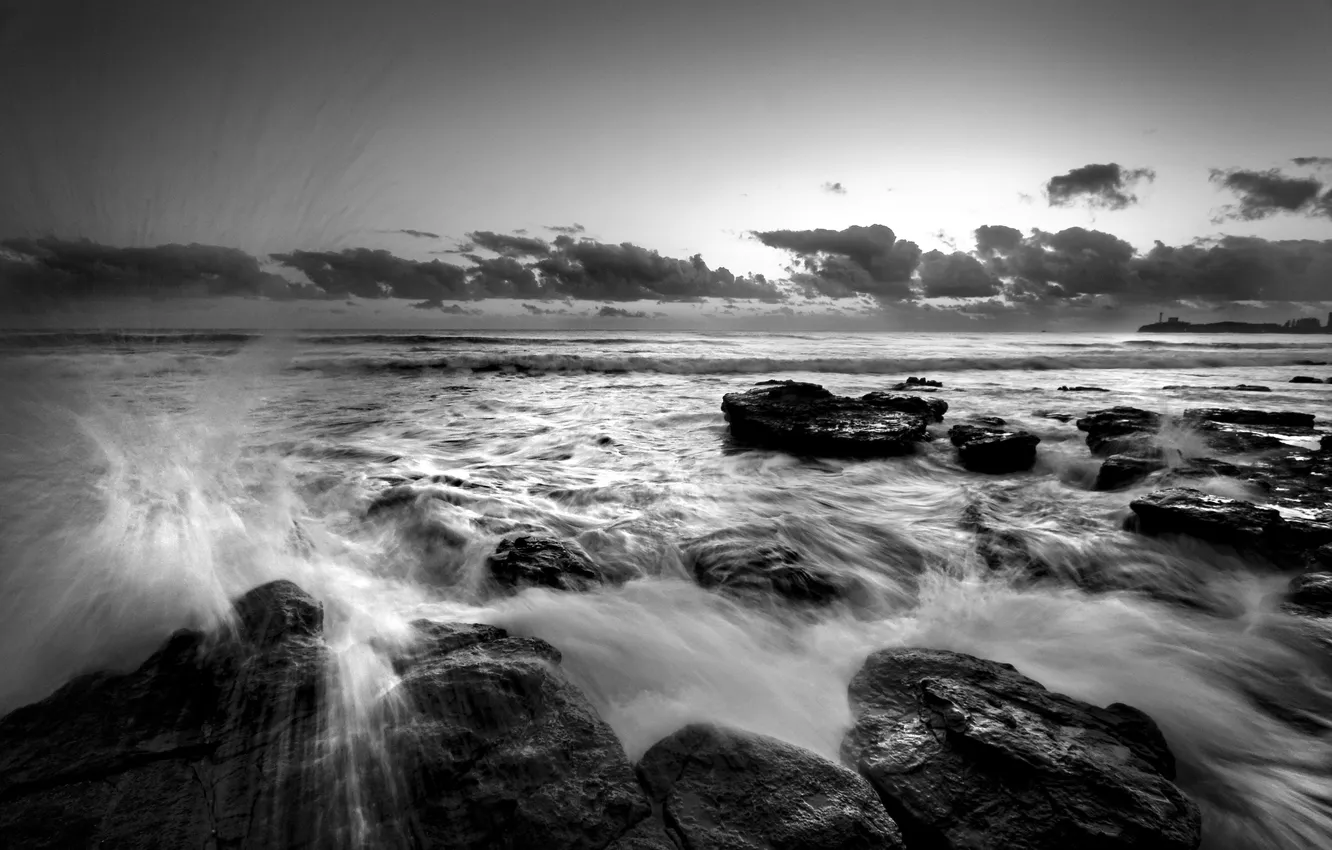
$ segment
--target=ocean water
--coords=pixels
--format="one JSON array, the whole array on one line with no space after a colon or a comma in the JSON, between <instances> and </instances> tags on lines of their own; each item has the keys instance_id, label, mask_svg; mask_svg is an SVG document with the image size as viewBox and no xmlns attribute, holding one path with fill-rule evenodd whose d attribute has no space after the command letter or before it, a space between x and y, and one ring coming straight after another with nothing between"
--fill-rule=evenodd
<instances>
[{"instance_id":1,"label":"ocean water","mask_svg":"<svg viewBox=\"0 0 1332 850\"><path fill-rule=\"evenodd\" d=\"M682 723L706 719L776 736L834 758L850 718L845 685L870 650L897 645L947 648L1011 663L1048 687L1099 704L1129 702L1159 722L1180 764L1180 786L1203 807L1206 848L1332 847L1332 652L1277 606L1288 578L1198 543L1149 540L1120 530L1134 492L1090 492L1098 465L1073 424L1040 415L1128 404L1174 414L1199 405L1311 411L1329 428L1332 385L1289 385L1293 374L1331 375L1332 337L689 333L528 331L264 335L237 333L7 334L0 347L0 713L43 696L81 670L134 667L173 629L221 625L232 597L270 578L291 578L322 600L337 659L333 735L371 742L394 680L383 654L417 617L491 623L548 640L563 652L564 666L635 757ZM843 395L882 389L913 374L944 381L949 424L973 415L997 415L1042 437L1033 471L998 478L964 471L944 438L905 458L864 461L814 460L732 446L719 405L723 394L772 377L816 381ZM849 604L811 611L731 598L698 588L681 563L681 542L725 528L757 544L779 539L858 584ZM623 583L594 593L487 594L483 562L503 535L536 530L576 542ZM976 512L1054 565L1047 580L984 565L962 513ZM412 486L432 498L366 518L369 503L390 486ZM1244 484L1216 478L1199 487L1243 498ZM1241 382L1273 387L1263 394L1208 389ZM1112 393L1058 393L1062 383L1107 387Z\"/></svg>"}]
</instances>

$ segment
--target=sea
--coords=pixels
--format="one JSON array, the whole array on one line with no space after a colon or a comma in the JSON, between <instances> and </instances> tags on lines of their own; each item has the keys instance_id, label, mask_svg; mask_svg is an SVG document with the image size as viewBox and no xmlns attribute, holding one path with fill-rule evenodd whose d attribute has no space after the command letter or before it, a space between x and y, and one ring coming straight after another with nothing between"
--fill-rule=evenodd
<instances>
[{"instance_id":1,"label":"sea","mask_svg":"<svg viewBox=\"0 0 1332 850\"><path fill-rule=\"evenodd\" d=\"M567 672L635 757L683 723L707 720L777 737L835 759L850 716L845 687L869 652L889 645L943 648L1009 663L1050 689L1100 705L1124 701L1158 722L1179 764L1179 785L1203 808L1205 848L1332 848L1332 648L1279 604L1290 576L1196 541L1149 539L1122 530L1130 499L1153 488L1092 492L1098 465L1070 417L1118 404L1177 414L1191 407L1228 406L1307 411L1332 431L1332 384L1289 384L1294 375L1332 376L1332 336L554 331L40 332L0 335L0 713L43 697L78 672L133 668L176 628L219 628L236 595L273 578L290 578L322 601L336 662L337 728L372 737L376 705L394 692L386 652L416 618L490 623L555 644ZM878 460L816 459L732 444L720 406L722 395L770 379L810 380L846 396L884 389L912 375L941 381L949 411L936 439L909 456ZM813 564L853 579L859 591L844 605L796 607L701 589L681 556L686 541L720 531L742 548L782 542ZM617 582L593 592L491 592L484 565L499 540L519 533L544 533L578 545ZM943 431L973 416L997 416L1042 438L1033 470L1000 477L964 471ZM1038 577L1016 556L1010 569L984 561L968 518L978 517L1050 566ZM397 510L366 513L377 497L395 486L420 497ZM1223 496L1252 497L1243 482L1218 477L1195 486ZM1215 389L1236 384L1269 385L1268 394ZM1192 436L1181 427L1161 436L1185 446ZM1060 385L1101 386L1103 393L1062 392Z\"/></svg>"}]
</instances>

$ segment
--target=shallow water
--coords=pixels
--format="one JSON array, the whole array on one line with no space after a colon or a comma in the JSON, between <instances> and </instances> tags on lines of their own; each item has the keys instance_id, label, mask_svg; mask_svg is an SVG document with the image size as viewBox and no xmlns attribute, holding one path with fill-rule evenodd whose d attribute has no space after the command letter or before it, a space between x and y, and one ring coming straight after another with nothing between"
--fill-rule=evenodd
<instances>
[{"instance_id":1,"label":"shallow water","mask_svg":"<svg viewBox=\"0 0 1332 850\"><path fill-rule=\"evenodd\" d=\"M376 647L402 638L415 617L492 623L549 640L633 757L684 722L709 719L777 736L834 758L849 718L845 685L869 651L894 644L948 648L1011 663L1048 687L1099 704L1129 702L1159 722L1180 764L1180 784L1203 808L1207 848L1332 846L1332 656L1276 604L1287 579L1200 544L1166 544L1120 531L1133 492L1088 492L1097 468L1075 426L1036 414L1133 404L1173 414L1198 405L1312 411L1325 429L1332 414L1332 386L1287 384L1293 374L1332 375L1332 345L1332 336L1222 336L707 334L586 331L469 334L22 334L0 338L0 488L0 712L35 699L83 669L133 666L176 627L217 625L234 595L270 578L291 577L325 603L341 698L331 728L347 742L372 735L394 678ZM962 471L945 439L909 457L878 461L816 461L729 445L720 395L770 377L814 380L843 395L881 389L912 374L944 380L949 421L994 414L1043 438L1033 472L995 478ZM680 562L682 541L733 526L758 542L775 537L857 583L848 605L808 612L736 600L697 588ZM532 590L505 599L486 595L483 562L502 535L536 529L574 540L625 584L585 595ZM962 520L967 509L1015 536L1055 566L1050 581L984 565ZM435 495L418 506L364 517L374 494L409 481ZM1273 387L1262 394L1206 389L1240 382ZM1060 384L1104 386L1113 393L1058 393ZM1243 497L1242 484L1217 479L1204 487ZM1286 721L1261 706L1281 705Z\"/></svg>"}]
</instances>

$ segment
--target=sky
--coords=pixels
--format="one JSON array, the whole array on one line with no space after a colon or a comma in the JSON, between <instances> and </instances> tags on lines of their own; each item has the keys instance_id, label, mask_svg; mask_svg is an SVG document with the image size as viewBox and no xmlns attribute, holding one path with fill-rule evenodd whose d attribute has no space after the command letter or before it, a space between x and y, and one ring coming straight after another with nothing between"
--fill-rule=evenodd
<instances>
[{"instance_id":1,"label":"sky","mask_svg":"<svg viewBox=\"0 0 1332 850\"><path fill-rule=\"evenodd\" d=\"M11 325L342 327L821 325L1012 330L1040 327L1130 329L1163 310L1197 320L1327 315L1332 288L1332 0L1016 0L641 2L250 2L0 2L0 192L0 307Z\"/></svg>"}]
</instances>

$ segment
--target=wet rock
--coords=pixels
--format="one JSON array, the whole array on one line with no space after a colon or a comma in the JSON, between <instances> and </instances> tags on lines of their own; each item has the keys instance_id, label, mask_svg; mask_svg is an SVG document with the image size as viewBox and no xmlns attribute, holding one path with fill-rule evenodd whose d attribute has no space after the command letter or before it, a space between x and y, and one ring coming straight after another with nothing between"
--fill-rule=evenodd
<instances>
[{"instance_id":1,"label":"wet rock","mask_svg":"<svg viewBox=\"0 0 1332 850\"><path fill-rule=\"evenodd\" d=\"M1166 463L1161 458L1145 458L1122 454L1115 454L1106 459L1101 466L1092 489L1099 491L1117 490L1137 483L1152 473L1166 467Z\"/></svg>"},{"instance_id":2,"label":"wet rock","mask_svg":"<svg viewBox=\"0 0 1332 850\"><path fill-rule=\"evenodd\" d=\"M337 816L321 821L315 816L329 806L321 793L334 785L320 757L320 707L329 657L321 638L322 612L316 602L289 581L260 586L237 600L238 630L214 640L191 630L176 633L135 671L124 674L95 673L75 679L43 701L18 709L0 720L0 847L184 847L229 846L264 847L316 846L322 829L337 830Z\"/></svg>"},{"instance_id":3,"label":"wet rock","mask_svg":"<svg viewBox=\"0 0 1332 850\"><path fill-rule=\"evenodd\" d=\"M920 416L932 422L941 422L950 405L942 399L895 395L875 390L861 397L861 401L877 409L902 412Z\"/></svg>"},{"instance_id":4,"label":"wet rock","mask_svg":"<svg viewBox=\"0 0 1332 850\"><path fill-rule=\"evenodd\" d=\"M1181 487L1156 491L1131 502L1130 507L1135 516L1130 521L1130 529L1149 535L1184 534L1214 543L1229 546L1261 556L1282 567L1304 567L1320 546L1332 541L1332 524L1284 519L1276 509L1261 507L1247 501L1211 495L1194 489Z\"/></svg>"},{"instance_id":5,"label":"wet rock","mask_svg":"<svg viewBox=\"0 0 1332 850\"><path fill-rule=\"evenodd\" d=\"M1270 387L1259 385L1251 385L1239 384L1237 385L1203 387L1188 385L1166 385L1161 389L1168 390L1209 390L1232 391L1259 392L1271 392Z\"/></svg>"},{"instance_id":6,"label":"wet rock","mask_svg":"<svg viewBox=\"0 0 1332 850\"><path fill-rule=\"evenodd\" d=\"M1268 411L1234 408L1193 408L1184 410L1183 419L1187 421L1201 421L1282 428L1306 429L1312 427L1315 419L1313 414L1290 411Z\"/></svg>"},{"instance_id":7,"label":"wet rock","mask_svg":"<svg viewBox=\"0 0 1332 850\"><path fill-rule=\"evenodd\" d=\"M1174 761L1156 725L1143 713L1119 703L1102 709L1050 691L1006 665L941 650L891 649L872 653L850 683L849 696L855 722L842 743L842 759L868 779L912 848L1027 848L1031 850L1078 848L1149 848L1189 850L1201 842L1201 820L1198 808L1173 785Z\"/></svg>"},{"instance_id":8,"label":"wet rock","mask_svg":"<svg viewBox=\"0 0 1332 850\"><path fill-rule=\"evenodd\" d=\"M905 381L895 384L891 389L897 391L933 392L943 387L943 383L939 381L916 377L908 377Z\"/></svg>"},{"instance_id":9,"label":"wet rock","mask_svg":"<svg viewBox=\"0 0 1332 850\"><path fill-rule=\"evenodd\" d=\"M1076 415L1068 412L1046 410L1042 409L1033 411L1033 415L1066 423L1076 418Z\"/></svg>"},{"instance_id":10,"label":"wet rock","mask_svg":"<svg viewBox=\"0 0 1332 850\"><path fill-rule=\"evenodd\" d=\"M778 529L762 526L739 526L718 531L685 542L682 546L682 560L701 586L759 600L778 598L797 603L826 604L845 597L849 586L845 577L807 562L800 552L780 539Z\"/></svg>"},{"instance_id":11,"label":"wet rock","mask_svg":"<svg viewBox=\"0 0 1332 850\"><path fill-rule=\"evenodd\" d=\"M1299 384L1312 384L1323 383L1322 379L1312 376L1306 376L1302 375L1293 377L1289 382Z\"/></svg>"},{"instance_id":12,"label":"wet rock","mask_svg":"<svg viewBox=\"0 0 1332 850\"><path fill-rule=\"evenodd\" d=\"M1086 442L1093 455L1100 456L1123 454L1139 457L1159 456L1160 448L1154 445L1153 438L1160 428L1162 421L1160 414L1151 411L1125 406L1117 407L1091 412L1076 421L1077 428L1088 433Z\"/></svg>"},{"instance_id":13,"label":"wet rock","mask_svg":"<svg viewBox=\"0 0 1332 850\"><path fill-rule=\"evenodd\" d=\"M1109 390L1105 388L1086 386L1061 386L1056 389L1062 392L1109 392Z\"/></svg>"},{"instance_id":14,"label":"wet rock","mask_svg":"<svg viewBox=\"0 0 1332 850\"><path fill-rule=\"evenodd\" d=\"M1328 617L1332 616L1332 573L1324 572L1315 572L1296 576L1290 583L1287 595L1288 602L1299 609L1300 613L1313 616Z\"/></svg>"},{"instance_id":15,"label":"wet rock","mask_svg":"<svg viewBox=\"0 0 1332 850\"><path fill-rule=\"evenodd\" d=\"M403 658L399 691L414 709L390 734L396 757L404 767L403 800L424 846L479 850L492 847L573 848L602 847L625 837L650 816L650 808L617 738L575 686L559 670L560 653L540 639L508 636L495 628L423 622L415 624L435 650Z\"/></svg>"},{"instance_id":16,"label":"wet rock","mask_svg":"<svg viewBox=\"0 0 1332 850\"><path fill-rule=\"evenodd\" d=\"M792 381L760 385L749 391L725 394L722 404L733 438L738 441L805 455L864 457L901 455L914 451L915 443L929 439L927 425L932 415L946 409L946 402L910 399L911 413L897 408L909 404L885 393L872 393L859 399L836 396L819 385Z\"/></svg>"},{"instance_id":17,"label":"wet rock","mask_svg":"<svg viewBox=\"0 0 1332 850\"><path fill-rule=\"evenodd\" d=\"M810 752L769 737L697 723L681 729L649 748L638 766L639 776L681 848L769 848L773 850L873 850L904 847L899 831L865 780L854 772Z\"/></svg>"},{"instance_id":18,"label":"wet rock","mask_svg":"<svg viewBox=\"0 0 1332 850\"><path fill-rule=\"evenodd\" d=\"M492 577L501 585L511 590L527 587L543 587L566 591L580 592L589 590L604 583L605 576L580 549L575 546L552 537L537 535L524 535L501 540L487 562L487 567Z\"/></svg>"},{"instance_id":19,"label":"wet rock","mask_svg":"<svg viewBox=\"0 0 1332 850\"><path fill-rule=\"evenodd\" d=\"M979 416L973 418L974 424L990 428L1001 428L1006 425L1006 420L1000 417L994 416Z\"/></svg>"},{"instance_id":20,"label":"wet rock","mask_svg":"<svg viewBox=\"0 0 1332 850\"><path fill-rule=\"evenodd\" d=\"M1027 431L1012 431L964 424L953 426L949 432L950 441L957 447L962 464L971 471L999 474L1030 469L1035 460L1036 448L1041 439Z\"/></svg>"}]
</instances>

